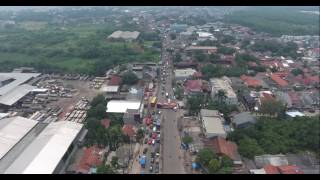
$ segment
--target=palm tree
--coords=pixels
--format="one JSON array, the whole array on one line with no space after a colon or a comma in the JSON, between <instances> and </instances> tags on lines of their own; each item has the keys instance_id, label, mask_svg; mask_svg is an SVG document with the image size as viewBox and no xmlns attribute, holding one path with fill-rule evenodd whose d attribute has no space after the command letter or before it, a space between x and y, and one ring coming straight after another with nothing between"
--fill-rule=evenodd
<instances>
[{"instance_id":1,"label":"palm tree","mask_svg":"<svg viewBox=\"0 0 320 180\"><path fill-rule=\"evenodd\" d=\"M219 102L220 103L224 102L227 97L226 94L227 93L223 90L218 90L218 91L215 96L216 96Z\"/></svg>"}]
</instances>

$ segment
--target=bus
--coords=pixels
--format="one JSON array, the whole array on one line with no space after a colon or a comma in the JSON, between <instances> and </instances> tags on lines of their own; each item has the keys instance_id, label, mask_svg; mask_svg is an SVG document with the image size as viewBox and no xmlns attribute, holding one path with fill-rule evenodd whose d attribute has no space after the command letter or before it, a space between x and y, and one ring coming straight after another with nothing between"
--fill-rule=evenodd
<instances>
[{"instance_id":1,"label":"bus","mask_svg":"<svg viewBox=\"0 0 320 180\"><path fill-rule=\"evenodd\" d=\"M155 106L157 102L157 98L156 97L152 97L150 103L152 107L156 107Z\"/></svg>"}]
</instances>

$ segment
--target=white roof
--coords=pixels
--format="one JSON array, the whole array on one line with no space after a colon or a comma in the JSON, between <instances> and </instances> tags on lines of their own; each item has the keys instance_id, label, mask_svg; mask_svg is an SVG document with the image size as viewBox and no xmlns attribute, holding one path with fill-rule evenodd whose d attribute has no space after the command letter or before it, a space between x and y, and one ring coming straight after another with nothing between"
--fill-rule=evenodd
<instances>
[{"instance_id":1,"label":"white roof","mask_svg":"<svg viewBox=\"0 0 320 180\"><path fill-rule=\"evenodd\" d=\"M48 91L48 89L46 88L35 88L37 89L33 89L32 92L36 92L43 93Z\"/></svg>"},{"instance_id":2,"label":"white roof","mask_svg":"<svg viewBox=\"0 0 320 180\"><path fill-rule=\"evenodd\" d=\"M175 76L178 77L186 77L191 76L197 71L191 68L187 68L185 69L177 69L173 72L175 72Z\"/></svg>"},{"instance_id":3,"label":"white roof","mask_svg":"<svg viewBox=\"0 0 320 180\"><path fill-rule=\"evenodd\" d=\"M55 122L49 124L29 146L23 151L9 167L5 172L5 174L49 174L53 173L62 158L82 128L83 124L67 121L61 121Z\"/></svg>"},{"instance_id":4,"label":"white roof","mask_svg":"<svg viewBox=\"0 0 320 180\"><path fill-rule=\"evenodd\" d=\"M30 92L36 88L36 87L27 84L23 84L23 85L18 86L5 94L4 95L0 97L0 104L2 104L10 106L17 102L19 100Z\"/></svg>"},{"instance_id":5,"label":"white roof","mask_svg":"<svg viewBox=\"0 0 320 180\"><path fill-rule=\"evenodd\" d=\"M114 113L124 113L128 110L126 109L131 109L138 110L140 108L141 104L141 102L139 101L134 101L118 100L112 100L108 102L107 107L107 112Z\"/></svg>"},{"instance_id":6,"label":"white roof","mask_svg":"<svg viewBox=\"0 0 320 180\"><path fill-rule=\"evenodd\" d=\"M255 174L266 174L265 170L263 168L261 169L252 169L251 168L250 173Z\"/></svg>"},{"instance_id":7,"label":"white roof","mask_svg":"<svg viewBox=\"0 0 320 180\"><path fill-rule=\"evenodd\" d=\"M198 37L207 37L214 36L210 33L206 32L198 32L196 33L200 36Z\"/></svg>"},{"instance_id":8,"label":"white roof","mask_svg":"<svg viewBox=\"0 0 320 180\"><path fill-rule=\"evenodd\" d=\"M295 62L292 61L294 60L286 60L286 62L290 64Z\"/></svg>"},{"instance_id":9,"label":"white roof","mask_svg":"<svg viewBox=\"0 0 320 180\"><path fill-rule=\"evenodd\" d=\"M116 38L131 39L135 39L139 36L140 32L136 31L131 32L129 31L116 31L112 33L108 38Z\"/></svg>"},{"instance_id":10,"label":"white roof","mask_svg":"<svg viewBox=\"0 0 320 180\"><path fill-rule=\"evenodd\" d=\"M207 133L218 134L226 134L226 133L223 126L222 121L222 119L218 117L202 117L204 123L204 127L205 127Z\"/></svg>"},{"instance_id":11,"label":"white roof","mask_svg":"<svg viewBox=\"0 0 320 180\"><path fill-rule=\"evenodd\" d=\"M291 117L302 116L306 116L304 114L298 111L293 111L289 112L286 112L287 115Z\"/></svg>"},{"instance_id":12,"label":"white roof","mask_svg":"<svg viewBox=\"0 0 320 180\"><path fill-rule=\"evenodd\" d=\"M220 90L224 90L226 92L226 96L229 98L235 98L237 97L233 89L230 84L231 84L231 80L227 77L225 76L221 78L212 78L210 79L210 83L212 87L212 91L214 92L218 92Z\"/></svg>"},{"instance_id":13,"label":"white roof","mask_svg":"<svg viewBox=\"0 0 320 180\"><path fill-rule=\"evenodd\" d=\"M15 80L4 86L0 88L0 96L5 94L9 92L16 87L21 84L25 82L34 77L36 77L40 75L40 73L0 73L0 77L1 76L12 78L15 79Z\"/></svg>"},{"instance_id":14,"label":"white roof","mask_svg":"<svg viewBox=\"0 0 320 180\"><path fill-rule=\"evenodd\" d=\"M17 116L15 117L5 118L0 120L0 159L5 156L5 154L9 152L25 135L39 122L37 121L28 119L23 117Z\"/></svg>"},{"instance_id":15,"label":"white roof","mask_svg":"<svg viewBox=\"0 0 320 180\"><path fill-rule=\"evenodd\" d=\"M101 89L103 92L118 92L119 86L112 86L104 85L106 86L102 86Z\"/></svg>"}]
</instances>

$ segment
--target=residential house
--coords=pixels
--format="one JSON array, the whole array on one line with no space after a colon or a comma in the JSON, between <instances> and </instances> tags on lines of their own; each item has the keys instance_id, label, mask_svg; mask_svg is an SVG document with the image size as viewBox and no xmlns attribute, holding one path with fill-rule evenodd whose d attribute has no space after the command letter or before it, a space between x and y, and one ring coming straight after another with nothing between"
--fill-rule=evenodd
<instances>
[{"instance_id":1,"label":"residential house","mask_svg":"<svg viewBox=\"0 0 320 180\"><path fill-rule=\"evenodd\" d=\"M233 124L235 128L244 128L256 123L256 118L253 116L252 116L250 112L241 112L243 113L236 114L232 119L232 124Z\"/></svg>"},{"instance_id":2,"label":"residential house","mask_svg":"<svg viewBox=\"0 0 320 180\"><path fill-rule=\"evenodd\" d=\"M101 165L103 161L104 151L96 146L93 146L89 147L84 147L83 150L83 156L82 156L80 161L79 164L76 165L75 173L86 174L90 174L92 168L96 168L100 165Z\"/></svg>"},{"instance_id":3,"label":"residential house","mask_svg":"<svg viewBox=\"0 0 320 180\"><path fill-rule=\"evenodd\" d=\"M202 89L203 83L202 85L202 80L187 80L185 84L185 92L187 95L191 95L198 94L203 92Z\"/></svg>"},{"instance_id":4,"label":"residential house","mask_svg":"<svg viewBox=\"0 0 320 180\"><path fill-rule=\"evenodd\" d=\"M231 80L227 77L225 76L221 78L214 78L210 79L210 83L212 88L211 91L211 96L216 99L217 97L218 92L222 90L223 91L225 92L225 96L226 96L225 102L228 104L237 104L238 102L237 96L234 91L232 87L231 86Z\"/></svg>"},{"instance_id":5,"label":"residential house","mask_svg":"<svg viewBox=\"0 0 320 180\"><path fill-rule=\"evenodd\" d=\"M223 127L224 122L224 118L222 117L221 116L217 110L212 110L202 109L200 110L199 119L202 123L202 129L204 133L207 138L218 137L216 136L226 137L226 132L224 126Z\"/></svg>"},{"instance_id":6,"label":"residential house","mask_svg":"<svg viewBox=\"0 0 320 180\"><path fill-rule=\"evenodd\" d=\"M230 158L236 166L242 165L242 161L239 152L238 154L237 146L234 142L228 141L224 138L220 137L216 137L211 140L212 144L212 147L215 153L221 156L222 155L224 155Z\"/></svg>"}]
</instances>

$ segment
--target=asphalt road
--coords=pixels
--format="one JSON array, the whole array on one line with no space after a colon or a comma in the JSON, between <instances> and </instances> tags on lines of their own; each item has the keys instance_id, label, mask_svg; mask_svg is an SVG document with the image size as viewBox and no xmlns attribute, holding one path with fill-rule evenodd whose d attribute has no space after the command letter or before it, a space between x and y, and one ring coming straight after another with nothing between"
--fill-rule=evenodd
<instances>
[{"instance_id":1,"label":"asphalt road","mask_svg":"<svg viewBox=\"0 0 320 180\"><path fill-rule=\"evenodd\" d=\"M180 148L181 143L178 129L177 125L178 113L170 109L165 109L167 110L162 110L163 118L161 126L162 126L161 135L162 137L161 152L162 169L161 174L184 174L185 172L183 164L183 159L182 152ZM168 92L170 99L173 95L172 82L172 73L171 68L172 64L169 60L169 67L165 67L167 75L165 78L166 81L165 86L165 92ZM159 92L159 99L164 99L163 95ZM167 59L163 55L163 62L165 63ZM165 52L166 48L163 48Z\"/></svg>"}]
</instances>

